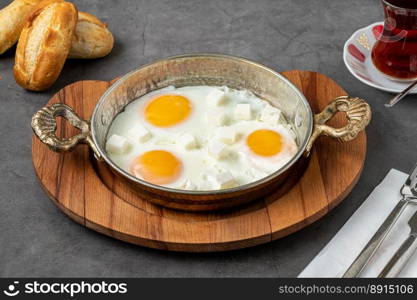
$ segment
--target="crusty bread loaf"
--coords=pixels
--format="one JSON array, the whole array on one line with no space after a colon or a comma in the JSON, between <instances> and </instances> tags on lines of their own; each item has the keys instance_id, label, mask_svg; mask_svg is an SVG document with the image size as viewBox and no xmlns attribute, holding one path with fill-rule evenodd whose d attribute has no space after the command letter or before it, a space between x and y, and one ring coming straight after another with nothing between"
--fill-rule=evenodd
<instances>
[{"instance_id":1,"label":"crusty bread loaf","mask_svg":"<svg viewBox=\"0 0 417 300\"><path fill-rule=\"evenodd\" d=\"M78 12L78 21L72 42L72 46L69 54L69 58L97 58L105 56L110 53L113 47L114 41L112 33L107 29L107 25L94 16L84 12Z\"/></svg>"},{"instance_id":2,"label":"crusty bread loaf","mask_svg":"<svg viewBox=\"0 0 417 300\"><path fill-rule=\"evenodd\" d=\"M79 12L78 17L78 21L72 42L72 46L68 58L97 58L105 56L109 54L113 48L114 40L112 33L107 29L107 25L94 16L84 12ZM14 45L19 38L27 16L34 10L40 8L35 6L41 2L40 6L45 6L49 3L56 2L62 2L65 0L15 0L0 11L0 55Z\"/></svg>"},{"instance_id":3,"label":"crusty bread loaf","mask_svg":"<svg viewBox=\"0 0 417 300\"><path fill-rule=\"evenodd\" d=\"M14 69L14 75L17 83L25 89L37 91L45 90L55 82L62 69L69 52L77 21L77 9L72 3L61 1L49 1L48 0L40 3L28 17L20 36L17 46Z\"/></svg>"},{"instance_id":4,"label":"crusty bread loaf","mask_svg":"<svg viewBox=\"0 0 417 300\"><path fill-rule=\"evenodd\" d=\"M0 10L0 54L4 53L7 50L14 45L19 38L22 28L23 28L26 17L31 13L34 8L41 0L15 0L4 8Z\"/></svg>"}]
</instances>

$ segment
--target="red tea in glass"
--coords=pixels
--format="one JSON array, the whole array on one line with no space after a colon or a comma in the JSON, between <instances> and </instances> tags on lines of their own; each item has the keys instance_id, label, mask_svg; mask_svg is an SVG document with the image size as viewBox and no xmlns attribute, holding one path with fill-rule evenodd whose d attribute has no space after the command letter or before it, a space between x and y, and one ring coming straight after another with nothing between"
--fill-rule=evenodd
<instances>
[{"instance_id":1,"label":"red tea in glass","mask_svg":"<svg viewBox=\"0 0 417 300\"><path fill-rule=\"evenodd\" d=\"M384 8L385 19L383 32L372 49L372 60L377 69L389 77L396 80L410 80L417 79L417 0L381 0Z\"/></svg>"}]
</instances>

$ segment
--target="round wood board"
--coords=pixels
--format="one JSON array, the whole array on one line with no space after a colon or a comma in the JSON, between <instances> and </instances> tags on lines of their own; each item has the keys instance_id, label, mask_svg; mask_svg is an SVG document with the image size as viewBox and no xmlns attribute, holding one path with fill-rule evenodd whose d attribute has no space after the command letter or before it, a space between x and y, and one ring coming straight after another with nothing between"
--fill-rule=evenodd
<instances>
[{"instance_id":1,"label":"round wood board","mask_svg":"<svg viewBox=\"0 0 417 300\"><path fill-rule=\"evenodd\" d=\"M176 211L154 205L145 201L130 191L101 164L96 164L87 146L80 146L71 153L56 153L50 150L34 136L32 142L32 154L35 171L43 188L56 205L66 214L77 222L96 231L124 241L148 247L174 251L201 252L222 251L248 247L272 241L294 232L317 220L342 201L354 187L362 171L366 153L366 136L363 131L354 141L342 143L328 137L321 137L316 142L306 169L284 195L274 194L246 206L223 212L197 213ZM304 71L289 71L282 73L301 90L309 101L314 112L319 112L335 97L347 94L344 90L329 78L319 73ZM62 102L68 105L84 118L89 118L98 99L112 82L94 81L80 81L67 86L54 96L48 103ZM76 130L59 118L57 132L66 137L75 134ZM338 114L329 122L333 126L342 126L345 121L343 115Z\"/></svg>"}]
</instances>

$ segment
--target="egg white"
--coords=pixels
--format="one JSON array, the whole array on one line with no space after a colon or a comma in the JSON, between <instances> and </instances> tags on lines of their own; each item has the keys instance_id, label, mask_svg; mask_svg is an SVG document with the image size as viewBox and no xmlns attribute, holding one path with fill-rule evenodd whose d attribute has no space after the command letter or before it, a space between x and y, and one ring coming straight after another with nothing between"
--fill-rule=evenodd
<instances>
[{"instance_id":1,"label":"egg white","mask_svg":"<svg viewBox=\"0 0 417 300\"><path fill-rule=\"evenodd\" d=\"M124 154L108 153L109 157L117 165L128 172L132 161L142 153L152 150L165 150L171 152L182 162L183 170L178 180L164 186L182 189L186 180L191 180L198 190L210 190L216 187L207 179L212 175L226 170L234 176L238 185L246 184L262 178L279 169L294 156L297 151L297 146L291 131L284 125L271 126L259 121L258 117L261 111L268 103L246 90L239 91L224 87L202 86L187 86L178 88L170 87L154 91L141 97L127 105L123 112L116 116L109 129L108 137L114 134L126 137L130 145L129 150ZM156 97L165 94L176 94L188 98L192 107L192 111L187 119L173 126L167 127L157 127L147 122L144 117L144 111L147 104ZM269 157L262 157L253 153L246 144L246 136L257 129L268 129L275 130L283 136L283 149L279 154ZM226 126L234 128L238 134L236 142L231 145L227 145L227 156L223 159L217 159L211 156L208 151L208 145L209 141L217 138L218 132L220 126L213 124L207 116L209 114L217 114L221 112L226 114L227 118ZM234 120L233 111L237 103L250 103L254 119L247 121ZM228 100L223 106L215 107L206 101L206 96L214 89L220 89L227 92ZM138 123L151 132L152 136L147 142L141 143L128 135L127 132ZM185 150L183 146L178 143L178 137L187 132L197 139L197 147L191 150Z\"/></svg>"}]
</instances>

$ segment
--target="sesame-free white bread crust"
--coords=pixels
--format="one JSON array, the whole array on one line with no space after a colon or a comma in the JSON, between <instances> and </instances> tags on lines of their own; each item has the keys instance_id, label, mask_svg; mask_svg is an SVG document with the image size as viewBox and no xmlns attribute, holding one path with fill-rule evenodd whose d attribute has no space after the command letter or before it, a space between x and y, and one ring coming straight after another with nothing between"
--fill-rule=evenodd
<instances>
[{"instance_id":1,"label":"sesame-free white bread crust","mask_svg":"<svg viewBox=\"0 0 417 300\"><path fill-rule=\"evenodd\" d=\"M16 82L25 89L36 91L41 91L50 87L57 79L63 67L71 47L72 38L75 31L77 20L77 10L74 4L63 1L50 1L46 0L39 4L27 19L18 42L16 53L14 69L14 74Z\"/></svg>"},{"instance_id":2,"label":"sesame-free white bread crust","mask_svg":"<svg viewBox=\"0 0 417 300\"><path fill-rule=\"evenodd\" d=\"M68 58L83 58L87 59L98 58L108 55L112 50L114 43L114 39L112 33L107 29L107 25L94 16L84 12L78 12L78 22L73 36L72 45ZM0 10L0 54L2 54L15 44L19 38L27 17L36 9L36 6L43 0L15 0L7 6ZM46 2L61 2L64 0L51 0Z\"/></svg>"},{"instance_id":3,"label":"sesame-free white bread crust","mask_svg":"<svg viewBox=\"0 0 417 300\"><path fill-rule=\"evenodd\" d=\"M7 6L0 10L0 54L2 54L15 44L19 38L20 34L25 22L26 17L32 12L34 8L41 0L15 0Z\"/></svg>"},{"instance_id":4,"label":"sesame-free white bread crust","mask_svg":"<svg viewBox=\"0 0 417 300\"><path fill-rule=\"evenodd\" d=\"M108 55L113 48L114 40L112 33L107 29L107 25L94 16L84 12L78 12L78 21L72 42L72 46L68 58L81 58L86 59L99 58Z\"/></svg>"}]
</instances>

